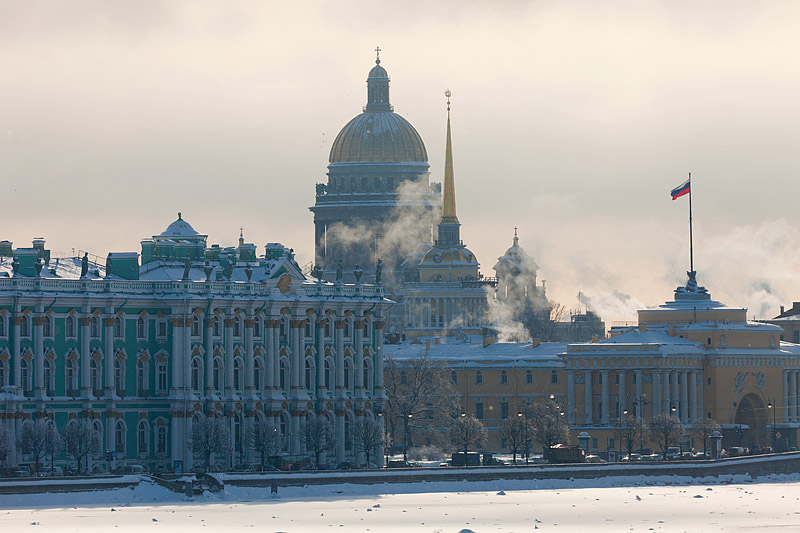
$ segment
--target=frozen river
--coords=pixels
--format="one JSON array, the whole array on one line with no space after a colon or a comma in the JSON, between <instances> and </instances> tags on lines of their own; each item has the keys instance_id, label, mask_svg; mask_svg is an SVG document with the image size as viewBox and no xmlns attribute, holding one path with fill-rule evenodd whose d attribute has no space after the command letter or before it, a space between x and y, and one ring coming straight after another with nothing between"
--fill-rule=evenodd
<instances>
[{"instance_id":1,"label":"frozen river","mask_svg":"<svg viewBox=\"0 0 800 533\"><path fill-rule=\"evenodd\" d=\"M267 489L228 488L225 493L188 499L144 482L137 488L88 493L0 496L0 523L3 531L104 531L196 532L201 531L281 531L285 532L352 531L394 532L405 531L450 532L597 531L762 531L767 530L800 531L800 476L772 476L751 481L745 476L728 477L727 483L673 477L567 481L503 481L360 486L348 485L283 489L278 498L271 498Z\"/></svg>"}]
</instances>

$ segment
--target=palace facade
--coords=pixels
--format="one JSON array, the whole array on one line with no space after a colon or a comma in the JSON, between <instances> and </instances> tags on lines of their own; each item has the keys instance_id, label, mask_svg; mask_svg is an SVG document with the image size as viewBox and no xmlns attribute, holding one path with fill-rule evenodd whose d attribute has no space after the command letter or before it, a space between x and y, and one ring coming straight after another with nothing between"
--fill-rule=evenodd
<instances>
[{"instance_id":1,"label":"palace facade","mask_svg":"<svg viewBox=\"0 0 800 533\"><path fill-rule=\"evenodd\" d=\"M302 274L290 250L277 242L265 245L263 256L240 236L238 247L208 246L206 237L179 216L164 232L142 241L141 265L137 253L108 254L104 266L83 258L51 259L41 239L31 248L13 250L9 242L0 268L0 422L15 439L24 424L43 417L53 420L61 431L72 419L90 419L102 436L103 450L114 452L115 460L186 471L195 463L190 444L193 420L202 415L223 417L229 426L233 449L218 466L225 467L256 462L248 443L248 428L255 419L270 421L281 434L285 452L304 453L303 428L310 417L324 417L334 429L335 441L327 461L358 460L352 429L359 420L376 417L383 410L382 356L384 316L390 305L380 285L312 282ZM12 465L29 460L16 448L8 459ZM99 469L101 454L89 462Z\"/></svg>"}]
</instances>

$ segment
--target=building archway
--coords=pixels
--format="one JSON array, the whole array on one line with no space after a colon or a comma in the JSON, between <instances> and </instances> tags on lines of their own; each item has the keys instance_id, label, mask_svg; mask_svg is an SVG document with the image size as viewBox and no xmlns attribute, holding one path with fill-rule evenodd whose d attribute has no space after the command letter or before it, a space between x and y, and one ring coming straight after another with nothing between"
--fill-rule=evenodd
<instances>
[{"instance_id":1,"label":"building archway","mask_svg":"<svg viewBox=\"0 0 800 533\"><path fill-rule=\"evenodd\" d=\"M735 445L750 447L757 445L762 447L770 445L770 435L768 429L768 409L764 400L760 395L753 393L749 393L741 398L736 407L734 422L734 439Z\"/></svg>"}]
</instances>

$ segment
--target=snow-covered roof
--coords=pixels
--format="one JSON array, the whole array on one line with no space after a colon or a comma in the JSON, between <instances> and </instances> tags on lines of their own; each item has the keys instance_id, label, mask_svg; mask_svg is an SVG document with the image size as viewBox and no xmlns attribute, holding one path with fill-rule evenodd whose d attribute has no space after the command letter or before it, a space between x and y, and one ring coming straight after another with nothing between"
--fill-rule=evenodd
<instances>
[{"instance_id":1,"label":"snow-covered roof","mask_svg":"<svg viewBox=\"0 0 800 533\"><path fill-rule=\"evenodd\" d=\"M202 235L193 228L189 223L182 219L181 213L178 213L178 219L170 224L162 233L154 237L170 239L179 238L190 238L207 237L206 235Z\"/></svg>"},{"instance_id":2,"label":"snow-covered roof","mask_svg":"<svg viewBox=\"0 0 800 533\"><path fill-rule=\"evenodd\" d=\"M450 363L463 363L467 366L474 365L484 368L488 365L528 366L533 365L549 367L563 367L559 355L566 351L567 343L542 343L534 347L530 342L508 343L492 343L485 347L482 344L482 337L478 335L473 335L464 340L457 340L451 337L442 338L439 344L435 344L432 340L427 354L431 360ZM424 341L420 344L411 344L411 340L395 345L384 345L384 353L386 357L393 357L399 360L415 358L427 350Z\"/></svg>"},{"instance_id":3,"label":"snow-covered roof","mask_svg":"<svg viewBox=\"0 0 800 533\"><path fill-rule=\"evenodd\" d=\"M48 264L42 269L40 277L46 279L79 279L81 271L81 258L61 257L59 258L51 258ZM12 259L8 257L0 257L0 277L13 277ZM99 279L105 277L105 267L90 263L86 279Z\"/></svg>"}]
</instances>

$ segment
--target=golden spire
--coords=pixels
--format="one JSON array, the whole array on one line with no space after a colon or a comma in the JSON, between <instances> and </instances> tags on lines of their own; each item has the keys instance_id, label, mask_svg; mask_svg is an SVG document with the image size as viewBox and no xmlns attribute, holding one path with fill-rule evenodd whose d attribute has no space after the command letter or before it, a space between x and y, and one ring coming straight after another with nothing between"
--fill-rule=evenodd
<instances>
[{"instance_id":1,"label":"golden spire","mask_svg":"<svg viewBox=\"0 0 800 533\"><path fill-rule=\"evenodd\" d=\"M454 181L451 137L450 114L450 100L451 92L448 88L445 92L447 99L447 121L446 144L444 179L444 187L442 199L442 217L441 222L446 223L457 223Z\"/></svg>"}]
</instances>

